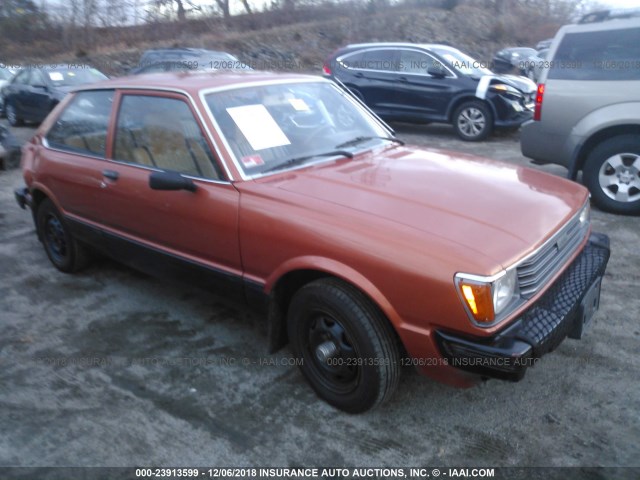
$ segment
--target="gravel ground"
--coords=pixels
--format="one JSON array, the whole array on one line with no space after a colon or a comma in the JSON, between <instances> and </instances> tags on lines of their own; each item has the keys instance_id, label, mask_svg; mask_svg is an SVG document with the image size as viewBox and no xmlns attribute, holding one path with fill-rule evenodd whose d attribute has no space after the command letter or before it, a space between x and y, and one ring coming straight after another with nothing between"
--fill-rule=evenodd
<instances>
[{"instance_id":1,"label":"gravel ground","mask_svg":"<svg viewBox=\"0 0 640 480\"><path fill-rule=\"evenodd\" d=\"M538 363L519 384L489 381L467 391L449 388L406 369L395 397L383 407L360 416L345 415L317 399L292 362L289 349L267 356L264 319L239 305L231 304L208 293L159 281L103 259L81 274L70 276L58 272L50 264L35 235L30 215L16 206L11 189L22 184L19 170L0 173L0 466L132 466L137 465L234 466L640 466L640 371L639 348L640 218L616 216L593 209L594 230L609 233L613 252L602 288L601 308L583 341L568 340ZM519 153L518 133L500 135L478 145L457 141L450 126L410 126L397 124L398 137L412 143L468 152L516 163L528 163ZM34 130L25 127L12 130L23 142ZM623 470L616 478L637 478L638 471ZM564 176L560 167L535 167Z\"/></svg>"}]
</instances>

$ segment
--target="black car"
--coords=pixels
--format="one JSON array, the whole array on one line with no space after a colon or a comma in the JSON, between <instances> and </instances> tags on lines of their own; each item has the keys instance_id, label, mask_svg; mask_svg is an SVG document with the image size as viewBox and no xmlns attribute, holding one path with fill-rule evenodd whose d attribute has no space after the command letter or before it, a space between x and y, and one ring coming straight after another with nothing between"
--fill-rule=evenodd
<instances>
[{"instance_id":1,"label":"black car","mask_svg":"<svg viewBox=\"0 0 640 480\"><path fill-rule=\"evenodd\" d=\"M82 84L98 82L108 78L105 75L93 68L86 66L59 66L41 66L29 68L24 68L17 73L8 84L3 87L0 93L4 104L4 112L11 126L21 125L23 121L41 122L48 114L72 88Z\"/></svg>"},{"instance_id":2,"label":"black car","mask_svg":"<svg viewBox=\"0 0 640 480\"><path fill-rule=\"evenodd\" d=\"M323 74L341 82L357 97L384 119L420 123L439 122L452 123L457 133L463 140L476 141L484 139L496 128L517 128L525 121L531 118L536 86L528 78L504 75L496 76L478 61L452 47L432 44L382 43L353 45L338 49L323 65Z\"/></svg>"},{"instance_id":3,"label":"black car","mask_svg":"<svg viewBox=\"0 0 640 480\"><path fill-rule=\"evenodd\" d=\"M515 71L520 74L524 75L525 71L522 67L522 63L537 53L535 49L526 47L515 47L513 48L505 48L496 53L492 59L491 66L492 71L499 73L509 73Z\"/></svg>"},{"instance_id":4,"label":"black car","mask_svg":"<svg viewBox=\"0 0 640 480\"><path fill-rule=\"evenodd\" d=\"M154 49L145 51L141 57L139 65L128 72L131 74L137 74L176 71L201 70L244 70L251 69L237 58L227 52L193 48L168 48L166 49Z\"/></svg>"}]
</instances>

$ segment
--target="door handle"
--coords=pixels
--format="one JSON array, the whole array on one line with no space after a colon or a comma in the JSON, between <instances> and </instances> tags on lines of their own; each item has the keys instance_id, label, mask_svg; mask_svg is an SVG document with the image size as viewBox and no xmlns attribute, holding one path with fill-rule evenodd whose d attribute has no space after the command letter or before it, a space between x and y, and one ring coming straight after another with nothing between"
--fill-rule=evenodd
<instances>
[{"instance_id":1,"label":"door handle","mask_svg":"<svg viewBox=\"0 0 640 480\"><path fill-rule=\"evenodd\" d=\"M404 83L408 82L407 78L403 76L399 76L401 77L398 77L398 81L400 82L404 82Z\"/></svg>"},{"instance_id":2,"label":"door handle","mask_svg":"<svg viewBox=\"0 0 640 480\"><path fill-rule=\"evenodd\" d=\"M358 72L353 75L357 78L363 78L364 75L360 72Z\"/></svg>"},{"instance_id":3,"label":"door handle","mask_svg":"<svg viewBox=\"0 0 640 480\"><path fill-rule=\"evenodd\" d=\"M108 179L113 181L117 181L119 177L119 173L115 171L111 170L104 170L102 173L104 177Z\"/></svg>"}]
</instances>

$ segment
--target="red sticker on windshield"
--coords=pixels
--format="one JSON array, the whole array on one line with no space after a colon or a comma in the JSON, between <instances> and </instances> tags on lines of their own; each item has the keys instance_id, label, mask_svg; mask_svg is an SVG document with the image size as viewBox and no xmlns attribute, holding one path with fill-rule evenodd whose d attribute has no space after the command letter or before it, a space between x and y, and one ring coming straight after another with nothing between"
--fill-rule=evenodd
<instances>
[{"instance_id":1,"label":"red sticker on windshield","mask_svg":"<svg viewBox=\"0 0 640 480\"><path fill-rule=\"evenodd\" d=\"M249 168L264 165L264 161L260 155L252 155L248 156L242 157L241 161L243 165L247 168Z\"/></svg>"}]
</instances>

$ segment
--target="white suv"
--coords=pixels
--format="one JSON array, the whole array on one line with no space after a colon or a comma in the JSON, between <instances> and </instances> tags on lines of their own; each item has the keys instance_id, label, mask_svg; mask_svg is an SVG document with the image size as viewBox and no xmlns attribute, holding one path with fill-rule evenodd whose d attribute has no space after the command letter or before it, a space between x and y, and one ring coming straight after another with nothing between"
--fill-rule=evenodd
<instances>
[{"instance_id":1,"label":"white suv","mask_svg":"<svg viewBox=\"0 0 640 480\"><path fill-rule=\"evenodd\" d=\"M640 18L632 13L623 19L610 15L591 16L588 23L564 26L557 32L547 57L549 67L543 70L538 87L534 119L523 125L521 140L522 153L537 163L554 163L568 167L570 179L576 179L579 171L596 204L603 210L626 214L640 214Z\"/></svg>"}]
</instances>

